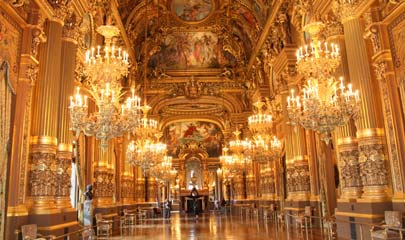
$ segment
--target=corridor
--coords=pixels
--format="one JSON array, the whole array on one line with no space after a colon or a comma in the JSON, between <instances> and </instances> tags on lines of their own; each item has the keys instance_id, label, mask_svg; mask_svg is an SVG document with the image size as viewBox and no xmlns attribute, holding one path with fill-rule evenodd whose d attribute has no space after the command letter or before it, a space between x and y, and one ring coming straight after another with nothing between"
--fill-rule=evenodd
<instances>
[{"instance_id":1,"label":"corridor","mask_svg":"<svg viewBox=\"0 0 405 240\"><path fill-rule=\"evenodd\" d=\"M259 240L265 239L290 240L306 239L305 228L300 231L294 228L287 231L285 226L276 227L273 222L265 222L257 219L243 218L236 216L226 216L212 213L200 216L197 221L193 216L181 216L177 213L172 215L170 220L162 218L149 220L146 224L138 225L126 236L122 238L118 237L113 239L132 239L165 240L163 239L201 240L205 239L210 240L236 240L240 239ZM319 229L310 229L308 233L308 239L314 240L317 239L327 239L327 235L321 235Z\"/></svg>"}]
</instances>

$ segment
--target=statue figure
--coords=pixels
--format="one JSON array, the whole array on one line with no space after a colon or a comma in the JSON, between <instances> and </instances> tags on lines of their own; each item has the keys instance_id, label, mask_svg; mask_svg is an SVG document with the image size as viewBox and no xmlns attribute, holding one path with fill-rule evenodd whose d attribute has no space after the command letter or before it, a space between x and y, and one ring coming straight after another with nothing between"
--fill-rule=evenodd
<instances>
[{"instance_id":1,"label":"statue figure","mask_svg":"<svg viewBox=\"0 0 405 240\"><path fill-rule=\"evenodd\" d=\"M90 183L88 186L87 184L86 191L84 194L85 196L85 200L91 200L93 199L92 186Z\"/></svg>"}]
</instances>

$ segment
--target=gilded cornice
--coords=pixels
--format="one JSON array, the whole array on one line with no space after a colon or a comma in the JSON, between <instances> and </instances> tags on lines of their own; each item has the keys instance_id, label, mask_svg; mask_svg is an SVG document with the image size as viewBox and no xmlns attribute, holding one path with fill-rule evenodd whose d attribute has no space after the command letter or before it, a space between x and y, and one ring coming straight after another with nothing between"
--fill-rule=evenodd
<instances>
[{"instance_id":1,"label":"gilded cornice","mask_svg":"<svg viewBox=\"0 0 405 240\"><path fill-rule=\"evenodd\" d=\"M263 28L263 30L257 42L256 43L249 60L247 66L247 71L248 73L251 69L254 63L256 58L268 36L270 31L270 29L279 13L279 11L283 5L285 1L276 1L271 13L266 22Z\"/></svg>"}]
</instances>

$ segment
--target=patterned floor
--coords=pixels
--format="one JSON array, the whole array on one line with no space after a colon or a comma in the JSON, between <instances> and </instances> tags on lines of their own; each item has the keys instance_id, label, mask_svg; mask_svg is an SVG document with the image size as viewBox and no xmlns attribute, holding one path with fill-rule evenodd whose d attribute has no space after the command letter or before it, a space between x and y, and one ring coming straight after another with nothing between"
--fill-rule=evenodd
<instances>
[{"instance_id":1,"label":"patterned floor","mask_svg":"<svg viewBox=\"0 0 405 240\"><path fill-rule=\"evenodd\" d=\"M169 239L210 240L234 240L241 239L256 240L271 239L284 240L309 239L313 240L318 239L327 239L327 236L321 236L319 229L309 230L307 238L304 230L294 228L287 231L285 227L277 227L271 222L266 223L260 220L226 216L211 213L203 215L197 219L193 216L182 216L173 213L171 219L158 219L148 220L148 224L138 225L127 236L119 237L115 237L112 239L145 239L152 240L156 239L163 240Z\"/></svg>"}]
</instances>

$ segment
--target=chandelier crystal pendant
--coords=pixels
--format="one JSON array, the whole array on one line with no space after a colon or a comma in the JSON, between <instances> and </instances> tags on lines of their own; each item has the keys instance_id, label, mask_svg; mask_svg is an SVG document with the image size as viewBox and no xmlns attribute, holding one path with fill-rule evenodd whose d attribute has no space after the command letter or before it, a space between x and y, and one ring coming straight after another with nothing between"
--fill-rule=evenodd
<instances>
[{"instance_id":1,"label":"chandelier crystal pendant","mask_svg":"<svg viewBox=\"0 0 405 240\"><path fill-rule=\"evenodd\" d=\"M296 96L294 90L291 90L291 95L287 99L287 111L292 124L299 124L306 129L313 130L321 134L323 140L328 144L331 138L330 134L336 127L345 125L351 118L356 119L360 111L360 99L358 90L353 90L351 83L345 86L342 76L338 81L331 73L336 69L340 62L338 46L332 45L329 49L326 43L322 45L319 41L317 44L310 44L310 50L306 47L297 50L297 69L300 74L304 75L306 79L306 83L302 88L302 92L301 96ZM312 35L316 43L318 33L324 24L317 22L308 25L304 28Z\"/></svg>"},{"instance_id":2,"label":"chandelier crystal pendant","mask_svg":"<svg viewBox=\"0 0 405 240\"><path fill-rule=\"evenodd\" d=\"M94 47L87 51L86 54L84 73L87 77L85 82L86 92L90 93L90 98L95 102L97 109L94 113L88 113L87 96L81 96L79 86L75 95L70 97L70 117L72 124L71 129L76 132L77 137L82 130L86 136L94 136L101 141L101 147L106 148L110 139L121 136L126 132L131 131L138 123L139 116L140 98L135 95L134 88L130 97L122 104L122 98L125 94L122 89L120 78L127 75L129 66L128 57L128 53L112 45L111 41L113 37L118 35L119 31L116 26L106 25L98 27L97 31L104 36L105 42L105 47L98 46L97 51Z\"/></svg>"}]
</instances>

